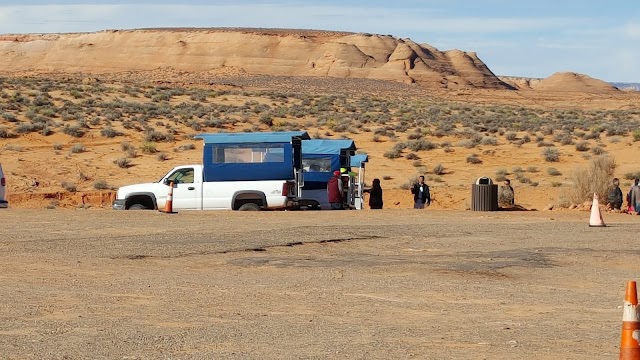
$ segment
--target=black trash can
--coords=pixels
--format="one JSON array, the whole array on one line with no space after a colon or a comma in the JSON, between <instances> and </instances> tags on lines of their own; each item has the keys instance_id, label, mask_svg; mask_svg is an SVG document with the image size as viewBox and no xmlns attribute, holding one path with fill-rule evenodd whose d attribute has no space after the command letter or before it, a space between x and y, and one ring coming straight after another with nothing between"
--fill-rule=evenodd
<instances>
[{"instance_id":1,"label":"black trash can","mask_svg":"<svg viewBox=\"0 0 640 360\"><path fill-rule=\"evenodd\" d=\"M471 211L499 211L498 200L498 185L495 185L491 179L487 177L482 177L477 179L476 183L472 185L472 192Z\"/></svg>"}]
</instances>

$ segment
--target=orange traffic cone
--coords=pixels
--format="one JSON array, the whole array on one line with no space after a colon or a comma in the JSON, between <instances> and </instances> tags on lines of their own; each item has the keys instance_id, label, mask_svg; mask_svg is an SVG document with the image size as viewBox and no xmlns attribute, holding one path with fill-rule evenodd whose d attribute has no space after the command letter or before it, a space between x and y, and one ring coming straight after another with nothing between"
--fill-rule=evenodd
<instances>
[{"instance_id":1,"label":"orange traffic cone","mask_svg":"<svg viewBox=\"0 0 640 360\"><path fill-rule=\"evenodd\" d=\"M636 281L627 281L626 292L623 313L623 320L619 360L640 360L640 315L639 311L636 285Z\"/></svg>"},{"instance_id":2,"label":"orange traffic cone","mask_svg":"<svg viewBox=\"0 0 640 360\"><path fill-rule=\"evenodd\" d=\"M170 181L169 186L169 192L167 196L167 199L164 210L160 210L161 212L169 214L175 214L178 212L174 212L172 202L173 204L173 193L174 183Z\"/></svg>"},{"instance_id":3,"label":"orange traffic cone","mask_svg":"<svg viewBox=\"0 0 640 360\"><path fill-rule=\"evenodd\" d=\"M594 193L593 204L592 204L590 221L589 226L592 227L604 227L606 226L603 220L599 205L598 197L597 193Z\"/></svg>"}]
</instances>

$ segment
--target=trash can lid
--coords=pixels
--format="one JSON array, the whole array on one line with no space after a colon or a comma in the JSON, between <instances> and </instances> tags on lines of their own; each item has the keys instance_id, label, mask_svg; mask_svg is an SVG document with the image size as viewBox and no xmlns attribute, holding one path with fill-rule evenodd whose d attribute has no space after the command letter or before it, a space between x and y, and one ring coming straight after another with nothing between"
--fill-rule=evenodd
<instances>
[{"instance_id":1,"label":"trash can lid","mask_svg":"<svg viewBox=\"0 0 640 360\"><path fill-rule=\"evenodd\" d=\"M476 185L492 185L493 183L492 179L491 179L487 177L481 177L476 180Z\"/></svg>"}]
</instances>

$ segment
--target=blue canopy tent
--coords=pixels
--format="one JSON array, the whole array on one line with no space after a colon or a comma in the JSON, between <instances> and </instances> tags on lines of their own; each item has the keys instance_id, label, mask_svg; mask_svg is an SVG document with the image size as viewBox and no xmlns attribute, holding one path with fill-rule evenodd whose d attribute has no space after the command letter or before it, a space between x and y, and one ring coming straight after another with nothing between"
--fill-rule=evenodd
<instances>
[{"instance_id":1,"label":"blue canopy tent","mask_svg":"<svg viewBox=\"0 0 640 360\"><path fill-rule=\"evenodd\" d=\"M358 168L363 167L364 163L368 162L368 155L366 154L357 154L350 157L350 166L353 168Z\"/></svg>"},{"instance_id":2,"label":"blue canopy tent","mask_svg":"<svg viewBox=\"0 0 640 360\"><path fill-rule=\"evenodd\" d=\"M331 177L333 172L343 167L351 167L350 158L355 153L356 147L354 140L337 140L311 139L302 142L302 160L304 172L304 190L319 189L325 189L328 181Z\"/></svg>"},{"instance_id":3,"label":"blue canopy tent","mask_svg":"<svg viewBox=\"0 0 640 360\"><path fill-rule=\"evenodd\" d=\"M204 181L249 181L295 179L295 153L292 139L308 140L310 137L307 132L301 131L294 132L271 132L198 134L195 138L204 140L203 157Z\"/></svg>"}]
</instances>

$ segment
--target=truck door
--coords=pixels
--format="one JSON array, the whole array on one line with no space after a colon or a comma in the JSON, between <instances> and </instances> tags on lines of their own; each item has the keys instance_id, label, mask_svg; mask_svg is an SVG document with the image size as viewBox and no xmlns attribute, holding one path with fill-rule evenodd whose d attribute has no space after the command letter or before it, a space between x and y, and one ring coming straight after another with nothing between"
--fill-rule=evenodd
<instances>
[{"instance_id":1,"label":"truck door","mask_svg":"<svg viewBox=\"0 0 640 360\"><path fill-rule=\"evenodd\" d=\"M180 168L173 172L167 179L174 182L173 199L173 210L195 210L200 208L199 194L198 190L202 183L195 181L194 168L190 167L188 168Z\"/></svg>"}]
</instances>

